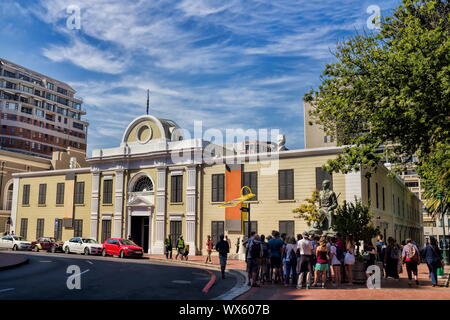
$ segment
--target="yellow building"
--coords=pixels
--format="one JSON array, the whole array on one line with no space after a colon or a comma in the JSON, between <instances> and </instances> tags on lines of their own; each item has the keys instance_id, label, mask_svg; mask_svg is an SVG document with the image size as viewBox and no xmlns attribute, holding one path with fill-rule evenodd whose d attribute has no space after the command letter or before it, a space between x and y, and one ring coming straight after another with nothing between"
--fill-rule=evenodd
<instances>
[{"instance_id":1,"label":"yellow building","mask_svg":"<svg viewBox=\"0 0 450 320\"><path fill-rule=\"evenodd\" d=\"M244 222L238 209L225 209L218 206L238 194L242 185L249 185L257 196L251 203L251 228L260 234L270 234L273 229L293 236L306 230L308 226L291 211L298 206L327 179L332 180L332 188L338 196L338 202L353 201L356 196L368 204L369 197L374 216L374 222L380 226L384 234L402 240L409 236L419 239L421 231L421 217L418 213L420 202L404 185L399 179L387 177L387 169L381 166L375 175L369 180L364 177L364 172L329 175L320 168L329 159L335 157L342 149L338 147L277 151L247 154L237 153L203 140L185 138L175 122L146 115L134 119L125 130L120 145L116 148L94 150L88 161L89 168L65 169L42 172L19 173L14 175L12 216L16 224L15 232L33 240L39 235L52 236L62 240L75 236L92 237L102 242L109 237L130 237L149 253L164 253L164 239L170 234L174 242L181 234L189 245L191 254L205 252L206 236L211 235L215 241L221 233L229 235L234 253L238 238L242 239Z\"/></svg>"}]
</instances>

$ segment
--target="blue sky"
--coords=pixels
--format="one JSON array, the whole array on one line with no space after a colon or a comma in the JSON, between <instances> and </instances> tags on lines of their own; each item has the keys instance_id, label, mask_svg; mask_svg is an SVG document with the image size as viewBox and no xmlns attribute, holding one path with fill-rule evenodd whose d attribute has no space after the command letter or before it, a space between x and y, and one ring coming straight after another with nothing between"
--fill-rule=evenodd
<instances>
[{"instance_id":1,"label":"blue sky","mask_svg":"<svg viewBox=\"0 0 450 320\"><path fill-rule=\"evenodd\" d=\"M204 0L165 1L161 0L1 0L0 5L0 57L69 83L83 99L89 121L88 150L117 146L129 121L145 112L147 87L151 92L150 113L158 117L171 119L192 132L194 120L202 120L205 128L279 129L286 137L286 145L291 149L303 147L303 94L320 83L320 75L326 63L334 62L331 52L337 43L357 32L367 31L368 7L375 4L380 7L382 16L387 16L400 1L348 0L335 1L313 0L230 0L226 1ZM67 28L66 23L71 14L66 11L69 5L79 6L81 15L81 27L78 31Z\"/></svg>"}]
</instances>

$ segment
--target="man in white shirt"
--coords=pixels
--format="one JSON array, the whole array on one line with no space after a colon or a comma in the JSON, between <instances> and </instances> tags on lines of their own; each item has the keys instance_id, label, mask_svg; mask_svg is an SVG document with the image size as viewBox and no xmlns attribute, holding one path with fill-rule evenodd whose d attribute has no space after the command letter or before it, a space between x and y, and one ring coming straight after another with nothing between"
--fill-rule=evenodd
<instances>
[{"instance_id":1,"label":"man in white shirt","mask_svg":"<svg viewBox=\"0 0 450 320\"><path fill-rule=\"evenodd\" d=\"M299 261L297 265L299 277L298 278L297 289L301 289L305 272L307 273L306 280L306 289L309 289L310 282L312 274L312 263L313 245L309 239L309 235L306 231L302 234L303 238L297 242L297 248L299 249L300 255Z\"/></svg>"}]
</instances>

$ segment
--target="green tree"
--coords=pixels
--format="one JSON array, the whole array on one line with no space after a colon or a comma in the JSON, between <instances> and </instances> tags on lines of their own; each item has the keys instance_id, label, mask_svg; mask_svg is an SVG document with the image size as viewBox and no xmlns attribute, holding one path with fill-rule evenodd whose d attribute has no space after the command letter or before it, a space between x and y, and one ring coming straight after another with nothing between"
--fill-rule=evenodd
<instances>
[{"instance_id":1,"label":"green tree","mask_svg":"<svg viewBox=\"0 0 450 320\"><path fill-rule=\"evenodd\" d=\"M440 144L449 145L450 139L450 36L450 6L447 0L403 0L402 5L397 8L393 15L384 19L379 33L359 34L338 45L335 52L336 62L326 66L322 76L322 82L317 90L312 90L304 96L305 101L312 102L314 108L311 112L314 122L323 127L328 135L336 136L339 145L345 146L343 152L325 166L325 170L345 173L355 169L359 170L361 165L373 172L381 159L394 164L394 169L400 171L417 156L417 167L439 165L434 159L434 153L441 149ZM438 183L439 179L432 178L424 186L429 189L438 188L432 183ZM418 171L424 173L427 169L422 170Z\"/></svg>"},{"instance_id":2,"label":"green tree","mask_svg":"<svg viewBox=\"0 0 450 320\"><path fill-rule=\"evenodd\" d=\"M310 198L307 198L303 201L307 202L302 204L297 208L293 209L293 213L299 213L298 218L304 219L309 227L315 222L319 221L320 216L319 215L318 211L319 195L319 191L315 190L312 194Z\"/></svg>"},{"instance_id":3,"label":"green tree","mask_svg":"<svg viewBox=\"0 0 450 320\"><path fill-rule=\"evenodd\" d=\"M359 241L369 241L379 233L379 228L374 226L372 222L372 215L370 212L369 207L362 204L361 200L355 197L354 203L345 201L336 209L336 214L333 220L332 226L333 230L345 236L352 236L356 244L358 254L359 252Z\"/></svg>"}]
</instances>

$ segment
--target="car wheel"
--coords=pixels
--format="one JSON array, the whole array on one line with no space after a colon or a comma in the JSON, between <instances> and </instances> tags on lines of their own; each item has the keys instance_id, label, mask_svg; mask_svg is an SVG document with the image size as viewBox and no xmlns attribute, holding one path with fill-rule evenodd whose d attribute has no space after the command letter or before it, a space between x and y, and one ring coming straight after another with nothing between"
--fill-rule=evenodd
<instances>
[{"instance_id":1,"label":"car wheel","mask_svg":"<svg viewBox=\"0 0 450 320\"><path fill-rule=\"evenodd\" d=\"M17 245L14 245L12 249L13 251L17 251L18 249Z\"/></svg>"},{"instance_id":2,"label":"car wheel","mask_svg":"<svg viewBox=\"0 0 450 320\"><path fill-rule=\"evenodd\" d=\"M102 256L104 257L108 256L107 255L106 249L103 249L102 252Z\"/></svg>"},{"instance_id":3,"label":"car wheel","mask_svg":"<svg viewBox=\"0 0 450 320\"><path fill-rule=\"evenodd\" d=\"M36 245L33 249L34 252L39 252L39 249Z\"/></svg>"},{"instance_id":4,"label":"car wheel","mask_svg":"<svg viewBox=\"0 0 450 320\"><path fill-rule=\"evenodd\" d=\"M124 251L120 251L120 253L119 257L123 259L124 257Z\"/></svg>"},{"instance_id":5,"label":"car wheel","mask_svg":"<svg viewBox=\"0 0 450 320\"><path fill-rule=\"evenodd\" d=\"M66 254L70 254L70 250L68 246L66 246L64 251L65 251Z\"/></svg>"},{"instance_id":6,"label":"car wheel","mask_svg":"<svg viewBox=\"0 0 450 320\"><path fill-rule=\"evenodd\" d=\"M56 253L56 246L52 246L50 250L52 254L53 253Z\"/></svg>"},{"instance_id":7,"label":"car wheel","mask_svg":"<svg viewBox=\"0 0 450 320\"><path fill-rule=\"evenodd\" d=\"M85 256L86 255L87 255L91 254L89 252L89 248L86 247L84 251Z\"/></svg>"}]
</instances>

